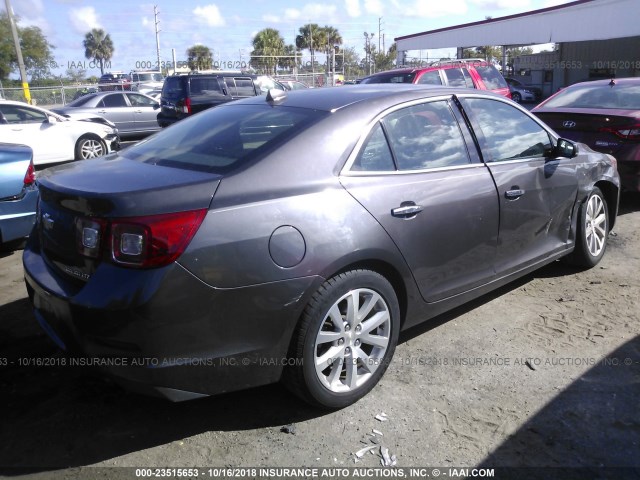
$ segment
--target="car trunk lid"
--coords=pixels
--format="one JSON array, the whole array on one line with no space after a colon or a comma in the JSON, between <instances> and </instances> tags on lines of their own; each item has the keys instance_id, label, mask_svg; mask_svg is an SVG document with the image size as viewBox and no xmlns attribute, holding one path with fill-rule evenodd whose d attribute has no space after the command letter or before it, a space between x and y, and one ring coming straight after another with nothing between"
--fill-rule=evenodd
<instances>
[{"instance_id":1,"label":"car trunk lid","mask_svg":"<svg viewBox=\"0 0 640 480\"><path fill-rule=\"evenodd\" d=\"M106 235L110 220L190 211L208 208L221 177L214 174L148 164L128 159L121 156L111 156L100 159L72 164L45 171L39 181L41 197L36 225L44 257L59 271L77 280L86 281L104 258L103 254L90 256L83 251L80 237L83 226L92 226Z\"/></svg>"}]
</instances>

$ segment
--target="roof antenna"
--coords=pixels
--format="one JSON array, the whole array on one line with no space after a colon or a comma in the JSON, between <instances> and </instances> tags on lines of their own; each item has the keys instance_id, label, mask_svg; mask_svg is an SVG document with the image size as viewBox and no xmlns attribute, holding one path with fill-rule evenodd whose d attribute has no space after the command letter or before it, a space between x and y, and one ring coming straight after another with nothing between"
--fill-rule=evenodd
<instances>
[{"instance_id":1,"label":"roof antenna","mask_svg":"<svg viewBox=\"0 0 640 480\"><path fill-rule=\"evenodd\" d=\"M612 78L609 83L608 85L611 87L615 86L616 84L615 80L616 79Z\"/></svg>"}]
</instances>

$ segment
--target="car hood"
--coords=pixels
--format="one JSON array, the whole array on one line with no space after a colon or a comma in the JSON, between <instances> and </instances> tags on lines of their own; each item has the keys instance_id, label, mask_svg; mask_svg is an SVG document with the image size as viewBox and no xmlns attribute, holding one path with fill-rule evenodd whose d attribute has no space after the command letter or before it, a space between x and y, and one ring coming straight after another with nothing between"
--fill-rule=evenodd
<instances>
[{"instance_id":1,"label":"car hood","mask_svg":"<svg viewBox=\"0 0 640 480\"><path fill-rule=\"evenodd\" d=\"M37 179L44 196L55 198L55 202L65 209L87 215L98 216L120 217L157 214L208 208L221 179L220 175L149 164L126 158L126 155L114 154L101 158L75 162L44 170Z\"/></svg>"}]
</instances>

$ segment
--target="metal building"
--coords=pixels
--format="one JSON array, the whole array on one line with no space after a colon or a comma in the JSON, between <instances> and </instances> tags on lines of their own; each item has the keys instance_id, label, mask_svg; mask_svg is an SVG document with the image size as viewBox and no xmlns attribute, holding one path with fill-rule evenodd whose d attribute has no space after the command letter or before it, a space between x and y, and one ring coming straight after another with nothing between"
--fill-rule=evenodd
<instances>
[{"instance_id":1,"label":"metal building","mask_svg":"<svg viewBox=\"0 0 640 480\"><path fill-rule=\"evenodd\" d=\"M523 13L424 32L396 38L399 59L403 58L407 51L446 48L456 48L461 59L463 49L485 45L502 46L502 64L506 66L510 48L541 44L556 43L555 52L520 56L513 60L513 74L524 82L542 88L543 94L548 95L567 85L581 81L598 78L640 76L640 0L578 0L566 4Z\"/></svg>"}]
</instances>

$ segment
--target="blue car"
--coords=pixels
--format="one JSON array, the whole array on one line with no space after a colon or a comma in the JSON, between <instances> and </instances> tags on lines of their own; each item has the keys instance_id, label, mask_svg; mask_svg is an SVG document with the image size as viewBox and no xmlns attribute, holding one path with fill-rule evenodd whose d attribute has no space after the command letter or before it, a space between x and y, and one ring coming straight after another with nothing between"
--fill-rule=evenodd
<instances>
[{"instance_id":1,"label":"blue car","mask_svg":"<svg viewBox=\"0 0 640 480\"><path fill-rule=\"evenodd\" d=\"M38 195L38 191L35 180L35 172L33 162L33 152L30 146L0 143L0 244L2 244L28 236L34 224L36 213L36 207Z\"/></svg>"}]
</instances>

